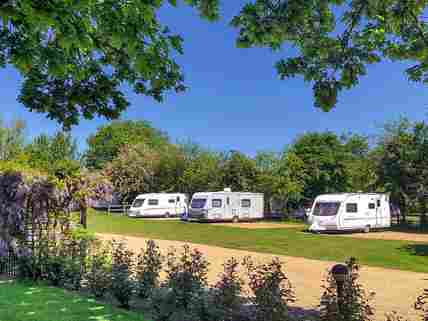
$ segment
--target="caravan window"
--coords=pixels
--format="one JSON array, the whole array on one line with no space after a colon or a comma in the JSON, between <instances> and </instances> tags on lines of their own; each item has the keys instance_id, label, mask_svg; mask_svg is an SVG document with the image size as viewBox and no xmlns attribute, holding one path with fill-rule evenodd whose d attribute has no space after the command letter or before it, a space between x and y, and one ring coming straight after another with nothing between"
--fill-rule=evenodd
<instances>
[{"instance_id":1,"label":"caravan window","mask_svg":"<svg viewBox=\"0 0 428 321\"><path fill-rule=\"evenodd\" d=\"M317 202L314 208L313 215L316 216L335 216L339 210L340 204L339 202Z\"/></svg>"},{"instance_id":2,"label":"caravan window","mask_svg":"<svg viewBox=\"0 0 428 321\"><path fill-rule=\"evenodd\" d=\"M250 208L251 206L251 200L249 199L242 199L241 202L241 207L244 208Z\"/></svg>"},{"instance_id":3,"label":"caravan window","mask_svg":"<svg viewBox=\"0 0 428 321\"><path fill-rule=\"evenodd\" d=\"M204 208L204 207L206 203L206 199L202 198L194 198L196 199L192 199L191 204L191 208L195 209L199 209Z\"/></svg>"},{"instance_id":4,"label":"caravan window","mask_svg":"<svg viewBox=\"0 0 428 321\"><path fill-rule=\"evenodd\" d=\"M358 204L356 203L347 203L346 206L346 212L349 213L357 213L358 211Z\"/></svg>"},{"instance_id":5,"label":"caravan window","mask_svg":"<svg viewBox=\"0 0 428 321\"><path fill-rule=\"evenodd\" d=\"M376 207L375 203L369 203L368 206L369 209L375 209Z\"/></svg>"},{"instance_id":6,"label":"caravan window","mask_svg":"<svg viewBox=\"0 0 428 321\"><path fill-rule=\"evenodd\" d=\"M153 206L157 206L159 204L159 200L157 199L149 199L148 201L148 205Z\"/></svg>"},{"instance_id":7,"label":"caravan window","mask_svg":"<svg viewBox=\"0 0 428 321\"><path fill-rule=\"evenodd\" d=\"M180 198L181 197L177 196L177 202L180 202Z\"/></svg>"},{"instance_id":8,"label":"caravan window","mask_svg":"<svg viewBox=\"0 0 428 321\"><path fill-rule=\"evenodd\" d=\"M145 199L136 199L133 204L132 207L137 208L139 208L143 206Z\"/></svg>"},{"instance_id":9,"label":"caravan window","mask_svg":"<svg viewBox=\"0 0 428 321\"><path fill-rule=\"evenodd\" d=\"M222 200L220 199L213 199L212 202L212 207L215 208L221 208L222 206Z\"/></svg>"},{"instance_id":10,"label":"caravan window","mask_svg":"<svg viewBox=\"0 0 428 321\"><path fill-rule=\"evenodd\" d=\"M169 198L168 203L170 203L174 204L175 203L175 199L170 199Z\"/></svg>"},{"instance_id":11,"label":"caravan window","mask_svg":"<svg viewBox=\"0 0 428 321\"><path fill-rule=\"evenodd\" d=\"M377 207L380 207L381 205L381 201L379 200L377 200Z\"/></svg>"}]
</instances>

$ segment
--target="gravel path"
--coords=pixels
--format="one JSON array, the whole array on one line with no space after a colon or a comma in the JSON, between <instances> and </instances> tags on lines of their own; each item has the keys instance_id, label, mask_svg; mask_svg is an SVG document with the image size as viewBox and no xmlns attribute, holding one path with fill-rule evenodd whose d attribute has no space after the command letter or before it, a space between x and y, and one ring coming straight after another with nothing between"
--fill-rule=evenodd
<instances>
[{"instance_id":1,"label":"gravel path","mask_svg":"<svg viewBox=\"0 0 428 321\"><path fill-rule=\"evenodd\" d=\"M368 290L376 292L376 320L385 320L385 312L397 311L406 316L410 321L419 320L412 308L416 298L428 284L428 275L419 273L371 267L363 267L361 273L361 280ZM327 271L335 262L320 261L294 257L278 256L285 264L287 274L294 286L297 298L296 307L309 311L316 309L322 292L321 285ZM189 244L193 247L196 247L205 254L211 264L209 274L209 282L214 282L221 271L223 262L233 256L240 259L250 254L256 262L265 262L272 259L272 255L223 248L196 244ZM131 249L137 252L145 245L145 238L127 237L116 235L99 234L98 236L104 240L113 239L126 239ZM162 251L166 251L170 247L182 247L183 242L160 240L156 240Z\"/></svg>"}]
</instances>

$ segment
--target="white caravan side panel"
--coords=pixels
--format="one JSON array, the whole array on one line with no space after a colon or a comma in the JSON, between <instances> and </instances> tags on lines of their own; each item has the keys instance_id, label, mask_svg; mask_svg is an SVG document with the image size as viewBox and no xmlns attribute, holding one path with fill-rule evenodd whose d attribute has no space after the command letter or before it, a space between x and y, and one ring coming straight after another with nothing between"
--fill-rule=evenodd
<instances>
[{"instance_id":1,"label":"white caravan side panel","mask_svg":"<svg viewBox=\"0 0 428 321\"><path fill-rule=\"evenodd\" d=\"M140 199L144 199L144 203L140 207L136 207L132 206L129 212L129 216L134 217L160 217L158 216L175 217L180 216L187 211L187 196L183 194L172 194L161 193L157 194L143 194L138 196L136 200Z\"/></svg>"}]
</instances>

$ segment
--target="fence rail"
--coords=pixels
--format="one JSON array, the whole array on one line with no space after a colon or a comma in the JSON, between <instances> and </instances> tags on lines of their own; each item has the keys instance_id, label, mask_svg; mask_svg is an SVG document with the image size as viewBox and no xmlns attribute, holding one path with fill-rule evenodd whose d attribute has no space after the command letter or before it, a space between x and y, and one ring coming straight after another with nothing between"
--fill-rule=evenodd
<instances>
[{"instance_id":1,"label":"fence rail","mask_svg":"<svg viewBox=\"0 0 428 321\"><path fill-rule=\"evenodd\" d=\"M123 204L121 205L109 205L107 209L108 214L122 214L126 215L128 212L131 206L131 204Z\"/></svg>"},{"instance_id":2,"label":"fence rail","mask_svg":"<svg viewBox=\"0 0 428 321\"><path fill-rule=\"evenodd\" d=\"M17 271L17 258L16 254L12 251L11 251L5 256L0 257L0 275L6 276L12 278L16 277Z\"/></svg>"}]
</instances>

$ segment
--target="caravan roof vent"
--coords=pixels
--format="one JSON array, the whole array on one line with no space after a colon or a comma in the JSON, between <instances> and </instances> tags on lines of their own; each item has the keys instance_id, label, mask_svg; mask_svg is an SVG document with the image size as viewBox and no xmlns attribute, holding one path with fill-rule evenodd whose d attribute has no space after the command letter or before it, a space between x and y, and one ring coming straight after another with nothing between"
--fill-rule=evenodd
<instances>
[{"instance_id":1,"label":"caravan roof vent","mask_svg":"<svg viewBox=\"0 0 428 321\"><path fill-rule=\"evenodd\" d=\"M224 192L231 192L232 191L231 188L224 188Z\"/></svg>"}]
</instances>

